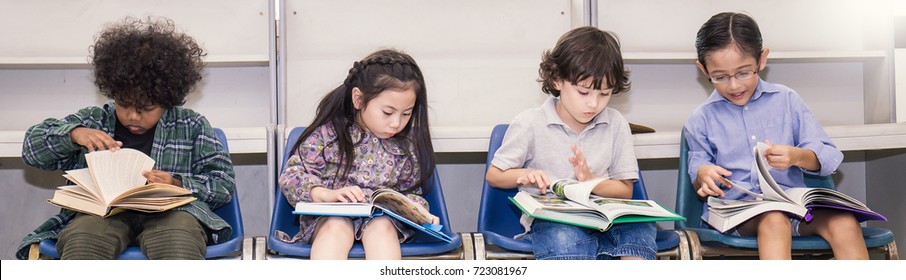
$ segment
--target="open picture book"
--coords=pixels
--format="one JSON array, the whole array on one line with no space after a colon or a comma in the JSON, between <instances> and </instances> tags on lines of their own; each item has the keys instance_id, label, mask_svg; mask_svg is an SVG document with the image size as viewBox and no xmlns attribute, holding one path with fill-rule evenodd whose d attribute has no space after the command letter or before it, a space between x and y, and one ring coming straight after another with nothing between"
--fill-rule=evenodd
<instances>
[{"instance_id":1,"label":"open picture book","mask_svg":"<svg viewBox=\"0 0 906 280\"><path fill-rule=\"evenodd\" d=\"M432 216L425 208L408 198L403 194L391 189L380 189L375 191L367 198L365 203L320 202L297 202L293 214L321 216L375 217L387 215L431 236L447 242L452 242L452 238L441 231L443 225L431 224Z\"/></svg>"},{"instance_id":2,"label":"open picture book","mask_svg":"<svg viewBox=\"0 0 906 280\"><path fill-rule=\"evenodd\" d=\"M192 192L184 188L172 185L155 183L146 185L147 179L141 174L153 168L155 161L140 151L126 148L113 152L108 150L92 152L85 155L87 168L66 171L63 177L76 184L58 187L53 196L48 202L57 206L84 213L105 217L114 215L125 210L133 210L145 212L163 212L189 203L197 199L190 196Z\"/></svg>"},{"instance_id":3,"label":"open picture book","mask_svg":"<svg viewBox=\"0 0 906 280\"><path fill-rule=\"evenodd\" d=\"M552 183L549 189L557 197L540 196L521 191L509 199L529 217L605 231L615 224L621 223L684 220L683 217L663 207L651 200L640 200L607 198L593 195L592 191L596 185L605 179L600 178L579 183L574 180L557 180Z\"/></svg>"},{"instance_id":4,"label":"open picture book","mask_svg":"<svg viewBox=\"0 0 906 280\"><path fill-rule=\"evenodd\" d=\"M736 188L754 197L754 200L730 200L713 197L708 197L709 214L706 222L720 232L725 232L762 213L769 211L784 211L805 221L809 221L813 218L809 212L814 208L833 208L851 212L859 222L870 220L888 220L884 216L871 210L863 203L847 195L835 190L825 188L791 187L784 191L769 172L770 167L764 156L765 152L768 148L767 144L760 142L753 149L757 176L762 194L758 194L737 185L731 181L724 179L721 183L732 188Z\"/></svg>"}]
</instances>

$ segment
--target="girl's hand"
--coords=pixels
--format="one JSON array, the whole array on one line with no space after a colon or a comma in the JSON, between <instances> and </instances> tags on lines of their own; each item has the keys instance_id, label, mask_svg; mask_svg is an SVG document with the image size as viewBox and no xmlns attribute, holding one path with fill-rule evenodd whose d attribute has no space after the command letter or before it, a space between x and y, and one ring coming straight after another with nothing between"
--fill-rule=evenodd
<instances>
[{"instance_id":1,"label":"girl's hand","mask_svg":"<svg viewBox=\"0 0 906 280\"><path fill-rule=\"evenodd\" d=\"M103 150L107 150L116 151L122 146L122 142L116 141L109 135L107 133L100 130L82 127L78 127L70 131L70 137L72 142L85 147L91 152Z\"/></svg>"},{"instance_id":2,"label":"girl's hand","mask_svg":"<svg viewBox=\"0 0 906 280\"><path fill-rule=\"evenodd\" d=\"M723 197L725 194L715 182L715 180L720 181L722 176L730 176L733 174L725 169L719 166L711 164L700 167L697 172L697 180L698 184L696 193L701 197L714 196L718 196Z\"/></svg>"},{"instance_id":3,"label":"girl's hand","mask_svg":"<svg viewBox=\"0 0 906 280\"><path fill-rule=\"evenodd\" d=\"M321 187L315 189L321 189L316 193L313 189L312 193L313 199L317 202L345 202L343 203L365 202L365 196L363 190L357 186L349 186L334 190Z\"/></svg>"},{"instance_id":4,"label":"girl's hand","mask_svg":"<svg viewBox=\"0 0 906 280\"><path fill-rule=\"evenodd\" d=\"M440 222L438 217L432 214L430 215L431 223L432 224L438 225Z\"/></svg>"},{"instance_id":5,"label":"girl's hand","mask_svg":"<svg viewBox=\"0 0 906 280\"><path fill-rule=\"evenodd\" d=\"M523 174L516 179L516 183L519 185L532 184L538 186L542 194L546 194L546 190L550 184L549 178L544 171L533 169L526 169L524 174Z\"/></svg>"},{"instance_id":6,"label":"girl's hand","mask_svg":"<svg viewBox=\"0 0 906 280\"><path fill-rule=\"evenodd\" d=\"M151 170L141 173L148 181L148 183L155 183L168 184L183 187L181 180L173 178L171 174L167 172L159 170Z\"/></svg>"},{"instance_id":7,"label":"girl's hand","mask_svg":"<svg viewBox=\"0 0 906 280\"><path fill-rule=\"evenodd\" d=\"M416 204L420 209L424 210L424 213L427 213L431 224L439 224L439 222L440 222L438 217L430 213L431 212L427 209L421 204L416 203Z\"/></svg>"},{"instance_id":8,"label":"girl's hand","mask_svg":"<svg viewBox=\"0 0 906 280\"><path fill-rule=\"evenodd\" d=\"M574 173L578 181L584 181L592 179L596 177L595 175L591 173L589 169L586 161L582 153L575 145L571 145L571 149L575 155L575 157L570 157L569 160L572 165L573 165Z\"/></svg>"}]
</instances>

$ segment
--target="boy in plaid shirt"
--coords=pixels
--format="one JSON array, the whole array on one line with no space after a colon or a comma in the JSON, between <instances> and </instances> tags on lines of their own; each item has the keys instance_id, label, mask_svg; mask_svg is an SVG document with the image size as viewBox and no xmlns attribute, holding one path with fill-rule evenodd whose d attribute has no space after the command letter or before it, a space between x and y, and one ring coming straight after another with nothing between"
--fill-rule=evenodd
<instances>
[{"instance_id":1,"label":"boy in plaid shirt","mask_svg":"<svg viewBox=\"0 0 906 280\"><path fill-rule=\"evenodd\" d=\"M144 152L156 161L153 170L143 173L150 183L165 183L183 187L192 191L197 201L160 214L128 211L106 218L64 210L25 237L16 257L25 258L30 245L46 239L57 239L57 249L63 259L116 259L127 247L137 245L149 259L204 259L207 245L226 241L232 233L231 227L211 210L228 204L235 189L234 173L231 161L206 118L191 110L181 107L187 95L201 78L203 51L190 36L177 32L172 21L164 18L126 19L101 31L92 47L91 60L94 67L95 83L101 93L112 100L100 107L94 106L82 109L62 119L48 119L28 129L23 146L23 159L27 164L46 170L68 170L86 167L84 154L97 150L131 148Z\"/></svg>"}]
</instances>

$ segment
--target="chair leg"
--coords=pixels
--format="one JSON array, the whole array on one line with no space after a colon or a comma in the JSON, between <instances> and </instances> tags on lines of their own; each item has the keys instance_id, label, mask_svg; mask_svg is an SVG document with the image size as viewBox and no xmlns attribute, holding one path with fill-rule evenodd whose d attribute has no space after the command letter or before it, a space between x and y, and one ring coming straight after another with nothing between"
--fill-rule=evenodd
<instances>
[{"instance_id":1,"label":"chair leg","mask_svg":"<svg viewBox=\"0 0 906 280\"><path fill-rule=\"evenodd\" d=\"M30 245L28 256L28 260L36 260L40 259L40 256L39 243L34 243Z\"/></svg>"},{"instance_id":2,"label":"chair leg","mask_svg":"<svg viewBox=\"0 0 906 280\"><path fill-rule=\"evenodd\" d=\"M254 237L254 259L257 260L265 260L267 259L266 255L267 251L267 237L263 236L256 236L258 237Z\"/></svg>"},{"instance_id":3,"label":"chair leg","mask_svg":"<svg viewBox=\"0 0 906 280\"><path fill-rule=\"evenodd\" d=\"M487 252L485 246L485 242L482 233L477 233L477 232L472 234L474 249L475 260L487 260Z\"/></svg>"},{"instance_id":4,"label":"chair leg","mask_svg":"<svg viewBox=\"0 0 906 280\"><path fill-rule=\"evenodd\" d=\"M886 245L887 257L888 260L899 260L897 248L896 243L894 240Z\"/></svg>"},{"instance_id":5,"label":"chair leg","mask_svg":"<svg viewBox=\"0 0 906 280\"><path fill-rule=\"evenodd\" d=\"M254 246L253 237L245 237L243 240L242 245L242 249L240 257L240 260L252 260L254 259L253 252L254 250Z\"/></svg>"},{"instance_id":6,"label":"chair leg","mask_svg":"<svg viewBox=\"0 0 906 280\"><path fill-rule=\"evenodd\" d=\"M686 236L689 243L690 254L689 255L692 260L703 260L702 254L703 254L702 250L703 250L699 239L697 235L694 231L684 230Z\"/></svg>"},{"instance_id":7,"label":"chair leg","mask_svg":"<svg viewBox=\"0 0 906 280\"><path fill-rule=\"evenodd\" d=\"M475 248L473 239L471 233L463 232L465 233L460 233L461 238L462 242L462 248L463 260L475 260Z\"/></svg>"},{"instance_id":8,"label":"chair leg","mask_svg":"<svg viewBox=\"0 0 906 280\"><path fill-rule=\"evenodd\" d=\"M690 243L687 239L687 237L684 231L675 231L679 236L680 241L679 242L677 250L678 250L678 254L677 259L682 260L689 260L691 252L690 247Z\"/></svg>"}]
</instances>

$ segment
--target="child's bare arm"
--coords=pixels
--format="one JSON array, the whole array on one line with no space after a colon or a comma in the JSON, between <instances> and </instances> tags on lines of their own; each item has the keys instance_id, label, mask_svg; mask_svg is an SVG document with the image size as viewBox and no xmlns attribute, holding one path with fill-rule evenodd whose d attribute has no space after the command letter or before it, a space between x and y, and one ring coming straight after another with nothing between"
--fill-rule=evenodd
<instances>
[{"instance_id":1,"label":"child's bare arm","mask_svg":"<svg viewBox=\"0 0 906 280\"><path fill-rule=\"evenodd\" d=\"M633 180L603 180L594 187L592 193L599 196L606 197L628 199L632 198L633 186Z\"/></svg>"},{"instance_id":2,"label":"child's bare arm","mask_svg":"<svg viewBox=\"0 0 906 280\"><path fill-rule=\"evenodd\" d=\"M488 169L486 176L489 184L495 187L507 189L515 188L521 185L529 184L538 186L541 190L541 193L545 193L550 184L550 180L548 176L544 171L540 170L525 168L514 168L504 171L492 165Z\"/></svg>"},{"instance_id":3,"label":"child's bare arm","mask_svg":"<svg viewBox=\"0 0 906 280\"><path fill-rule=\"evenodd\" d=\"M820 170L821 166L816 154L811 150L780 144L773 144L768 139L765 143L770 146L765 152L765 157L767 161L773 168L780 169L786 169L792 166L798 166L813 171Z\"/></svg>"}]
</instances>

